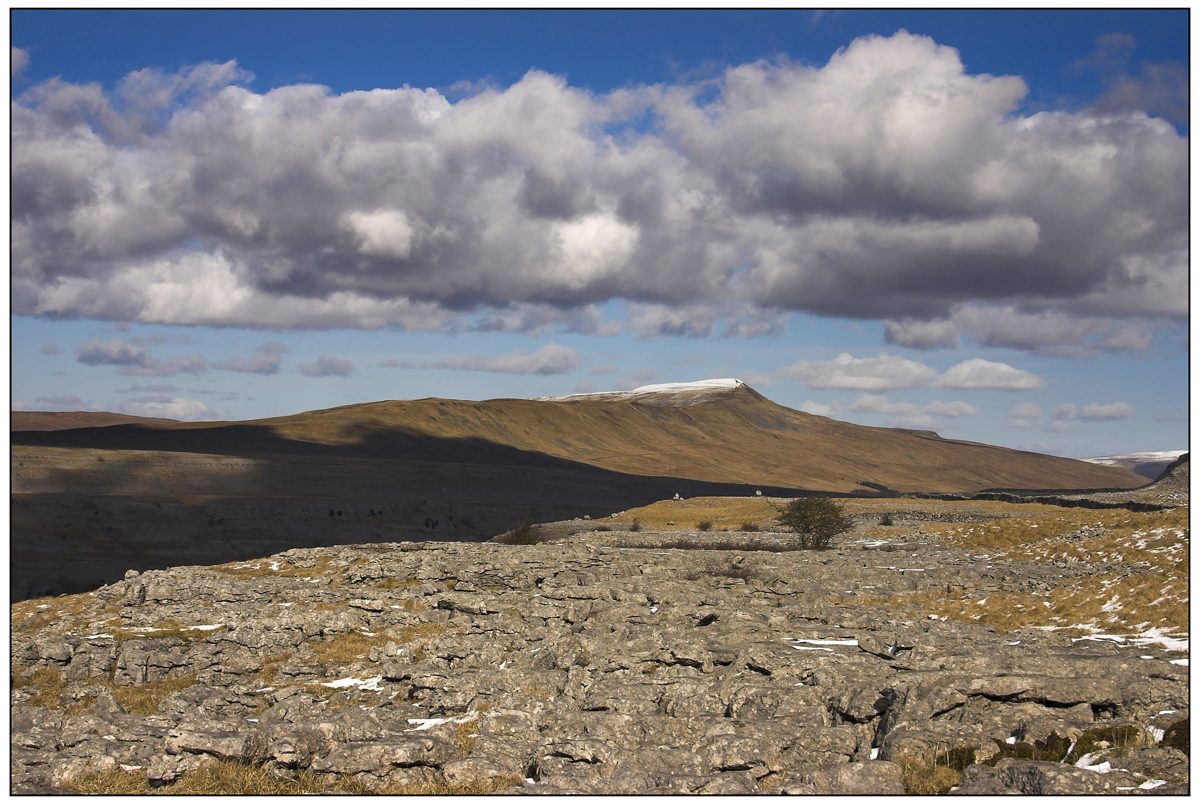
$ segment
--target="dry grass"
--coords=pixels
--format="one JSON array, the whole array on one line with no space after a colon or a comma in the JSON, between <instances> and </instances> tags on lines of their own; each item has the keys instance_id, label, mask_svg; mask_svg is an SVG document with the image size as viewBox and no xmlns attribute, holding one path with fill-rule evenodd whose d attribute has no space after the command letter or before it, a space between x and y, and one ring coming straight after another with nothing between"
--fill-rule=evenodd
<instances>
[{"instance_id":1,"label":"dry grass","mask_svg":"<svg viewBox=\"0 0 1200 804\"><path fill-rule=\"evenodd\" d=\"M160 704L170 693L194 686L196 680L194 675L129 686L117 685L108 680L100 681L92 679L88 683L97 684L106 688L117 702L131 714L144 715L156 713ZM95 703L95 696L87 695L69 703L64 701L62 696L66 691L67 683L60 670L53 668L40 668L27 675L13 674L13 688L36 687L37 691L29 701L30 705L63 710L64 714L71 716L84 712Z\"/></svg>"},{"instance_id":2,"label":"dry grass","mask_svg":"<svg viewBox=\"0 0 1200 804\"><path fill-rule=\"evenodd\" d=\"M61 695L65 692L66 684L61 672L54 668L38 668L27 674L13 673L12 678L12 685L14 689L36 688L36 691L29 701L29 705L59 709L62 705Z\"/></svg>"},{"instance_id":3,"label":"dry grass","mask_svg":"<svg viewBox=\"0 0 1200 804\"><path fill-rule=\"evenodd\" d=\"M106 685L115 699L132 715L147 715L156 713L161 702L171 693L184 690L194 685L196 681L195 675L154 682L147 682L140 685L128 686Z\"/></svg>"},{"instance_id":4,"label":"dry grass","mask_svg":"<svg viewBox=\"0 0 1200 804\"><path fill-rule=\"evenodd\" d=\"M307 642L317 655L317 659L321 664L329 666L339 666L367 660L372 648L382 647L392 639L382 634L370 636L357 632L339 635L329 640L314 638Z\"/></svg>"},{"instance_id":5,"label":"dry grass","mask_svg":"<svg viewBox=\"0 0 1200 804\"><path fill-rule=\"evenodd\" d=\"M764 497L698 497L678 501L666 500L620 513L608 523L618 529L628 529L636 520L644 529L661 530L697 530L701 521L711 521L713 530L748 530L745 524L768 530L777 525L777 511L771 506L785 501ZM1017 504L994 501L929 500L907 498L865 499L848 498L840 500L847 515L859 515L877 522L884 513L902 517L907 510L937 513L968 512L976 516L994 516L998 519L1014 516L1060 513L1064 510L1054 506L1026 503ZM930 534L956 527L952 523L921 522L923 529Z\"/></svg>"},{"instance_id":6,"label":"dry grass","mask_svg":"<svg viewBox=\"0 0 1200 804\"><path fill-rule=\"evenodd\" d=\"M372 585L376 588L387 591L394 591L413 587L421 584L421 582L415 578L407 578L387 577L376 582Z\"/></svg>"},{"instance_id":7,"label":"dry grass","mask_svg":"<svg viewBox=\"0 0 1200 804\"><path fill-rule=\"evenodd\" d=\"M1189 621L1188 522L1186 509L1140 515L1119 509L1100 511L1069 509L1054 515L1026 517L978 526L957 528L951 537L952 543L977 551L992 563L1004 560L1118 565L1123 568L1106 575L1071 579L1071 583L1040 593L1008 593L970 594L931 606L933 613L957 619L991 624L1004 631L1033 626L1076 627L1091 631L1120 632L1143 631L1147 628L1187 631ZM1084 525L1094 529L1089 535L1077 534Z\"/></svg>"},{"instance_id":8,"label":"dry grass","mask_svg":"<svg viewBox=\"0 0 1200 804\"><path fill-rule=\"evenodd\" d=\"M905 793L911 795L945 795L962 780L962 772L945 766L933 764L928 761L910 757L903 757L899 763L902 773Z\"/></svg>"},{"instance_id":9,"label":"dry grass","mask_svg":"<svg viewBox=\"0 0 1200 804\"><path fill-rule=\"evenodd\" d=\"M60 623L68 623L82 616L85 612L115 614L121 609L119 603L105 605L90 592L56 597L46 597L27 600L12 604L10 608L10 624L13 632L24 635L44 634Z\"/></svg>"},{"instance_id":10,"label":"dry grass","mask_svg":"<svg viewBox=\"0 0 1200 804\"><path fill-rule=\"evenodd\" d=\"M264 577L281 577L306 579L325 576L332 576L340 582L348 567L359 565L367 561L366 557L361 557L344 566L335 566L329 556L318 556L312 566L301 567L290 563L288 559L273 559L267 558L244 562L232 562L212 567L213 570L233 575L242 579L250 579Z\"/></svg>"}]
</instances>

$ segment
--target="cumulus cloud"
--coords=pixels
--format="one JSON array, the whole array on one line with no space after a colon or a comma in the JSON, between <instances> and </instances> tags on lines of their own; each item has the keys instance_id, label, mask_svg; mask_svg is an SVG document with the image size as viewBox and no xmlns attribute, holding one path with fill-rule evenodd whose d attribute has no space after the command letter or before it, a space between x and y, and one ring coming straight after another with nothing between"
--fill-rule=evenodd
<instances>
[{"instance_id":1,"label":"cumulus cloud","mask_svg":"<svg viewBox=\"0 0 1200 804\"><path fill-rule=\"evenodd\" d=\"M237 357L218 363L211 364L214 368L232 371L270 375L278 373L282 363L283 355L291 353L289 347L281 343L271 342L260 345L256 350L256 354L248 358Z\"/></svg>"},{"instance_id":2,"label":"cumulus cloud","mask_svg":"<svg viewBox=\"0 0 1200 804\"><path fill-rule=\"evenodd\" d=\"M1048 356L1071 357L1094 357L1102 351L1144 351L1154 344L1155 334L1147 323L1083 316L1072 316L1053 311L1023 313L1013 307L962 306L948 318L928 321L908 319L901 321L885 320L885 341L910 348L927 349L958 345L963 336L984 346L1025 350Z\"/></svg>"},{"instance_id":3,"label":"cumulus cloud","mask_svg":"<svg viewBox=\"0 0 1200 804\"><path fill-rule=\"evenodd\" d=\"M895 427L919 429L931 429L934 425L932 418L927 415L916 415L918 416L901 417L893 420L889 423Z\"/></svg>"},{"instance_id":4,"label":"cumulus cloud","mask_svg":"<svg viewBox=\"0 0 1200 804\"><path fill-rule=\"evenodd\" d=\"M48 355L52 355L59 354L59 350L58 346L52 343L49 343L42 346L40 350L42 354Z\"/></svg>"},{"instance_id":5,"label":"cumulus cloud","mask_svg":"<svg viewBox=\"0 0 1200 804\"><path fill-rule=\"evenodd\" d=\"M481 371L501 373L549 375L570 373L579 366L578 354L572 349L550 342L533 353L517 350L496 358L478 355L444 358L433 363L431 368Z\"/></svg>"},{"instance_id":6,"label":"cumulus cloud","mask_svg":"<svg viewBox=\"0 0 1200 804\"><path fill-rule=\"evenodd\" d=\"M836 388L875 391L918 387L926 384L936 376L937 371L922 363L891 355L881 354L873 358L853 358L849 353L842 353L836 359L829 361L799 361L777 372L779 376L803 380L811 388Z\"/></svg>"},{"instance_id":7,"label":"cumulus cloud","mask_svg":"<svg viewBox=\"0 0 1200 804\"><path fill-rule=\"evenodd\" d=\"M90 401L87 401L75 395L51 395L53 396L38 397L34 400L51 409L64 410L79 410L90 406Z\"/></svg>"},{"instance_id":8,"label":"cumulus cloud","mask_svg":"<svg viewBox=\"0 0 1200 804\"><path fill-rule=\"evenodd\" d=\"M833 403L829 404L822 404L811 400L807 400L798 407L800 411L815 415L827 417L832 416L840 410L839 406Z\"/></svg>"},{"instance_id":9,"label":"cumulus cloud","mask_svg":"<svg viewBox=\"0 0 1200 804\"><path fill-rule=\"evenodd\" d=\"M1063 404L1054 411L1052 418L1058 420L1109 421L1125 419L1131 417L1134 410L1128 404L1118 402L1109 404L1094 404L1084 405L1081 409L1072 403Z\"/></svg>"},{"instance_id":10,"label":"cumulus cloud","mask_svg":"<svg viewBox=\"0 0 1200 804\"><path fill-rule=\"evenodd\" d=\"M15 77L23 71L29 60L29 56L28 51L11 45L11 70L10 74Z\"/></svg>"},{"instance_id":11,"label":"cumulus cloud","mask_svg":"<svg viewBox=\"0 0 1200 804\"><path fill-rule=\"evenodd\" d=\"M1021 419L1040 419L1042 416L1042 412L1036 404L1030 403L1022 403L1015 406L1009 411L1008 416L1012 418Z\"/></svg>"},{"instance_id":12,"label":"cumulus cloud","mask_svg":"<svg viewBox=\"0 0 1200 804\"><path fill-rule=\"evenodd\" d=\"M314 377L349 377L355 373L355 368L350 361L327 355L320 355L314 363L298 365L298 370L304 375Z\"/></svg>"},{"instance_id":13,"label":"cumulus cloud","mask_svg":"<svg viewBox=\"0 0 1200 804\"><path fill-rule=\"evenodd\" d=\"M964 416L976 415L978 411L975 407L963 401L954 401L944 403L936 399L921 410L922 412L933 416L948 418L958 418Z\"/></svg>"},{"instance_id":14,"label":"cumulus cloud","mask_svg":"<svg viewBox=\"0 0 1200 804\"><path fill-rule=\"evenodd\" d=\"M153 394L121 402L115 407L116 412L132 415L154 418L161 418L188 421L211 421L219 419L219 415L199 401L159 394Z\"/></svg>"},{"instance_id":15,"label":"cumulus cloud","mask_svg":"<svg viewBox=\"0 0 1200 804\"><path fill-rule=\"evenodd\" d=\"M1176 123L1188 124L1189 86L1187 65L1176 62L1153 63L1144 61L1135 67L1130 64L1137 44L1135 38L1123 32L1114 32L1098 36L1094 52L1088 57L1077 61L1071 66L1076 72L1098 71L1109 90L1095 102L1095 108L1102 112L1137 110L1160 115Z\"/></svg>"},{"instance_id":16,"label":"cumulus cloud","mask_svg":"<svg viewBox=\"0 0 1200 804\"><path fill-rule=\"evenodd\" d=\"M116 389L116 393L151 393L166 394L173 393L179 390L178 386L171 384L151 384L143 385L138 383L134 383L128 388ZM192 391L196 393L205 393L202 391Z\"/></svg>"},{"instance_id":17,"label":"cumulus cloud","mask_svg":"<svg viewBox=\"0 0 1200 804\"><path fill-rule=\"evenodd\" d=\"M119 373L126 376L173 376L180 373L200 374L207 369L205 358L199 355L171 358L164 362L153 356L143 347L118 339L102 342L97 337L77 348L77 362L89 365L120 365Z\"/></svg>"},{"instance_id":18,"label":"cumulus cloud","mask_svg":"<svg viewBox=\"0 0 1200 804\"><path fill-rule=\"evenodd\" d=\"M949 319L958 305L971 303L1072 316L1182 318L1188 315L1188 139L1124 100L1105 111L1014 113L1027 88L1018 77L969 74L955 50L920 35L857 38L820 66L764 61L730 67L717 80L628 87L596 95L536 69L508 88L485 88L453 103L435 90L404 88L338 93L300 83L255 94L235 62L129 74L113 93L52 78L15 97L11 118L11 298L14 313L160 323L271 328L397 327L426 331L471 325L508 331L541 332L544 307L581 312L615 298L631 304L630 325L646 336L709 336L731 306L756 312L726 322L719 334L752 338L778 331L786 311L927 323ZM894 342L946 346L955 338L950 326L913 327L894 330ZM552 325L588 329L596 317L586 312ZM1100 348L1130 348L1121 337Z\"/></svg>"},{"instance_id":19,"label":"cumulus cloud","mask_svg":"<svg viewBox=\"0 0 1200 804\"><path fill-rule=\"evenodd\" d=\"M1155 422L1164 423L1185 423L1189 420L1187 414L1177 413L1167 413L1165 414L1155 414L1153 418Z\"/></svg>"},{"instance_id":20,"label":"cumulus cloud","mask_svg":"<svg viewBox=\"0 0 1200 804\"><path fill-rule=\"evenodd\" d=\"M1046 385L1043 379L1033 373L1015 368L1005 363L993 362L977 358L962 362L950 368L933 383L935 386L956 389L1021 391L1035 390Z\"/></svg>"},{"instance_id":21,"label":"cumulus cloud","mask_svg":"<svg viewBox=\"0 0 1200 804\"><path fill-rule=\"evenodd\" d=\"M922 408L912 403L902 402L893 403L888 401L886 395L863 393L849 407L850 412L863 413L911 414L922 414L926 420L930 415L945 418L956 418L977 414L978 410L968 403L961 401L943 402L937 399Z\"/></svg>"}]
</instances>

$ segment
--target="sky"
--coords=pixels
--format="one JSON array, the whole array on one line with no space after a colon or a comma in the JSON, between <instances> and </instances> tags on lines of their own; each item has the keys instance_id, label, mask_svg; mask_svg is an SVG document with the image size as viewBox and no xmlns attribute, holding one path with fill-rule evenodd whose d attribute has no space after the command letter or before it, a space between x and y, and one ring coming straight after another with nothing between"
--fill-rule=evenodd
<instances>
[{"instance_id":1,"label":"sky","mask_svg":"<svg viewBox=\"0 0 1200 804\"><path fill-rule=\"evenodd\" d=\"M942 436L1073 457L1188 448L1188 12L1152 11L278 11L12 10L11 140L11 409L99 410L191 420L246 420L383 399L529 397L628 389L644 384L736 376L779 404L858 424L935 430Z\"/></svg>"}]
</instances>

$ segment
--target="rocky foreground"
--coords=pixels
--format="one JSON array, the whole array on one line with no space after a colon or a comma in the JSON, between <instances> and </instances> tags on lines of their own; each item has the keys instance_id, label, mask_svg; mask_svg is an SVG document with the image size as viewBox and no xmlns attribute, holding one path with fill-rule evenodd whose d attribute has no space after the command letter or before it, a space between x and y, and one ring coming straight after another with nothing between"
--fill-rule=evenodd
<instances>
[{"instance_id":1,"label":"rocky foreground","mask_svg":"<svg viewBox=\"0 0 1200 804\"><path fill-rule=\"evenodd\" d=\"M1083 562L992 561L971 551L910 534L895 545L846 540L833 550L784 552L604 547L582 541L533 545L397 543L294 550L242 564L149 571L84 595L27 602L13 608L12 790L33 793L125 776L157 788L230 762L328 790L646 793L1186 793L1188 789L1188 666L1169 642L1081 638L1081 632L1029 627L998 634L992 627L928 614L920 604L963 592L1034 596L1098 570ZM657 534L638 533L651 546Z\"/></svg>"}]
</instances>

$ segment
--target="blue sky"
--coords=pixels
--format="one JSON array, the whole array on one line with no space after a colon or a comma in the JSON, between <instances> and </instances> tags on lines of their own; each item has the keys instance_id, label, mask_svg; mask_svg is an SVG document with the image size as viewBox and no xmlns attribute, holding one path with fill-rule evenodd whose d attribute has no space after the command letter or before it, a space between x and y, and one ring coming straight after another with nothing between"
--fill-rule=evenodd
<instances>
[{"instance_id":1,"label":"blue sky","mask_svg":"<svg viewBox=\"0 0 1200 804\"><path fill-rule=\"evenodd\" d=\"M589 11L13 11L12 408L93 409L192 419L249 419L378 399L531 397L736 375L779 403L862 424L934 429L943 435L1077 457L1187 447L1187 11L761 11L755 12Z\"/></svg>"}]
</instances>

